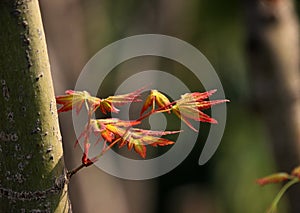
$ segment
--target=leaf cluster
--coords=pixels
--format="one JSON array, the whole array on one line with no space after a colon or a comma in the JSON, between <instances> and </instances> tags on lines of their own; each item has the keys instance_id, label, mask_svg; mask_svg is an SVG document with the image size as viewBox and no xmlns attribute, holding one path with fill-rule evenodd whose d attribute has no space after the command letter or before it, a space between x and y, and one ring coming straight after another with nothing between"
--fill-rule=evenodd
<instances>
[{"instance_id":1,"label":"leaf cluster","mask_svg":"<svg viewBox=\"0 0 300 213\"><path fill-rule=\"evenodd\" d=\"M180 99L172 102L162 93L157 90L150 90L149 94L144 102L140 113L140 117L135 120L129 121L121 120L116 118L96 119L91 118L93 114L98 108L103 114L112 113L119 113L118 107L123 105L143 101L140 99L143 88L133 92L121 95L115 95L102 99L98 97L91 96L87 91L79 91L67 90L64 95L55 97L57 104L61 105L57 112L66 112L75 109L78 115L84 105L88 114L88 121L84 129L77 140L75 145L82 141L84 149L82 160L82 164L86 166L90 165L96 161L109 149L116 145L120 148L126 146L129 150L133 150L139 154L142 158L146 158L146 146L149 145L154 147L174 144L174 142L161 136L180 133L182 130L162 131L156 131L143 129L135 127L143 120L153 114L158 113L173 113L193 130L197 132L190 122L192 120L215 124L218 122L202 111L214 105L226 102L229 100L207 100L216 90L207 91L202 93L196 92L183 94ZM88 156L90 145L89 139L92 133L98 138L97 143L103 140L102 152L90 159Z\"/></svg>"}]
</instances>

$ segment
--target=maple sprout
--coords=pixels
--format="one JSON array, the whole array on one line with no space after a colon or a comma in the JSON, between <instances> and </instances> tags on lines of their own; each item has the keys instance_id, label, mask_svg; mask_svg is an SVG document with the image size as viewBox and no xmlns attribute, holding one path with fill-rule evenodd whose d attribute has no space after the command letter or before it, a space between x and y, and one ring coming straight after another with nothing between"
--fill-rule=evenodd
<instances>
[{"instance_id":1,"label":"maple sprout","mask_svg":"<svg viewBox=\"0 0 300 213\"><path fill-rule=\"evenodd\" d=\"M69 111L75 109L78 115L84 105L88 114L88 120L82 132L74 144L83 143L83 149L82 164L73 170L69 171L67 175L69 179L80 170L91 165L98 160L108 150L115 146L122 147L127 146L128 150L133 150L143 158L146 158L146 145L156 147L174 144L175 142L160 136L176 134L182 130L162 131L158 131L142 129L135 127L144 119L155 113L173 113L189 127L196 132L198 131L191 124L189 120L193 120L201 122L206 122L216 124L216 120L203 112L203 110L211 108L214 105L228 102L228 100L206 100L217 90L211 90L203 93L197 92L183 94L180 99L172 102L162 93L157 90L151 90L143 105L140 113L140 117L135 120L127 121L115 118L97 119L92 119L92 115L98 108L103 114L112 113L118 113L120 110L116 107L136 102L141 102L140 95L144 88L142 88L133 92L121 95L110 96L104 99L92 96L86 91L79 91L67 90L65 95L57 96L55 101L61 106L58 110L59 113ZM88 156L90 147L89 137L93 133L98 139L96 143L103 142L103 147L101 152L90 159Z\"/></svg>"}]
</instances>

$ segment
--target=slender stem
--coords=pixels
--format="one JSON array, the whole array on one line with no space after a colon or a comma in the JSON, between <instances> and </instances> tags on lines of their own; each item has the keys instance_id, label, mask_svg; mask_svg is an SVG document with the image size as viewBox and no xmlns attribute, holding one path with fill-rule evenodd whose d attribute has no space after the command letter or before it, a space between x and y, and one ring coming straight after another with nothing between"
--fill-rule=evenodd
<instances>
[{"instance_id":1,"label":"slender stem","mask_svg":"<svg viewBox=\"0 0 300 213\"><path fill-rule=\"evenodd\" d=\"M152 97L152 111L151 109L152 112L155 111L155 101Z\"/></svg>"},{"instance_id":2,"label":"slender stem","mask_svg":"<svg viewBox=\"0 0 300 213\"><path fill-rule=\"evenodd\" d=\"M119 139L114 140L109 146L102 150L102 152L98 155L93 158L92 157L92 162L94 162L98 160L101 156L111 148L113 147L111 146L113 146L118 142L122 139L121 138L117 138Z\"/></svg>"},{"instance_id":3,"label":"slender stem","mask_svg":"<svg viewBox=\"0 0 300 213\"><path fill-rule=\"evenodd\" d=\"M283 195L288 189L289 188L293 185L299 182L300 181L299 178L294 178L288 182L283 186L274 199L268 212L269 213L275 213L277 208L277 205L279 201Z\"/></svg>"},{"instance_id":4,"label":"slender stem","mask_svg":"<svg viewBox=\"0 0 300 213\"><path fill-rule=\"evenodd\" d=\"M70 180L73 175L74 175L82 169L82 168L87 167L91 165L95 162L106 152L110 149L117 143L121 140L121 138L117 138L119 139L114 140L110 145L102 150L100 154L92 158L90 162L92 163L88 164L82 164L76 168L68 172L67 173L67 179ZM154 108L148 113L138 118L136 121L141 121L146 118L153 114L157 113L168 112L172 109L167 107L171 106L177 102L173 102L169 104L165 106L159 108L155 110ZM87 133L86 137L89 137L89 133L91 118L91 112L88 104L85 100L85 105L87 109L88 113L88 122L86 128ZM132 127L128 127L125 132L124 134L126 134L128 130ZM86 141L85 139L85 143L89 143Z\"/></svg>"},{"instance_id":5,"label":"slender stem","mask_svg":"<svg viewBox=\"0 0 300 213\"><path fill-rule=\"evenodd\" d=\"M171 106L176 103L175 101L165 106L163 106L159 108L156 110L152 109L151 111L140 117L135 121L141 121L146 118L153 114L158 113L167 112L171 110L172 109L167 107Z\"/></svg>"},{"instance_id":6,"label":"slender stem","mask_svg":"<svg viewBox=\"0 0 300 213\"><path fill-rule=\"evenodd\" d=\"M83 164L82 164L76 168L72 170L67 172L67 179L70 180L72 176L82 169L83 167L87 167Z\"/></svg>"},{"instance_id":7,"label":"slender stem","mask_svg":"<svg viewBox=\"0 0 300 213\"><path fill-rule=\"evenodd\" d=\"M168 108L170 106L176 103L177 102L173 102L169 104L169 105L158 108L160 109L155 110L153 109L148 113L138 118L136 121L140 121L148 117L153 114L158 113L167 112L171 110L172 109ZM102 152L98 155L92 158L91 161L94 162L98 160L102 155L110 149L118 142L122 139L120 138L118 138L109 145L109 146L102 150ZM122 135L124 135L128 132L131 127L130 125L126 130L124 134Z\"/></svg>"},{"instance_id":8,"label":"slender stem","mask_svg":"<svg viewBox=\"0 0 300 213\"><path fill-rule=\"evenodd\" d=\"M92 114L89 106L86 100L85 99L85 104L88 114L88 118L87 129L89 129L91 120L91 116Z\"/></svg>"},{"instance_id":9,"label":"slender stem","mask_svg":"<svg viewBox=\"0 0 300 213\"><path fill-rule=\"evenodd\" d=\"M82 169L82 168L87 167L91 165L96 161L107 151L121 139L122 138L119 138L117 139L110 144L109 146L102 150L102 152L98 155L93 158L92 158L91 162L93 163L87 164L82 164L74 169L70 171L67 172L67 179L70 180L73 175L74 175Z\"/></svg>"}]
</instances>

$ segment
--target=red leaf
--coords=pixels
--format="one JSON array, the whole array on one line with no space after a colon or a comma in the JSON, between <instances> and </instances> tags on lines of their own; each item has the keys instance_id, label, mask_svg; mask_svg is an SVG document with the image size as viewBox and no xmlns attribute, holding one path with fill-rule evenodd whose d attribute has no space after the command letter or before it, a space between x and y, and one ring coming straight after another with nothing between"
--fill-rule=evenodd
<instances>
[{"instance_id":1,"label":"red leaf","mask_svg":"<svg viewBox=\"0 0 300 213\"><path fill-rule=\"evenodd\" d=\"M201 93L197 92L191 93L187 93L181 96L181 99L177 100L175 105L172 108L172 112L183 121L193 130L197 132L197 131L191 124L187 119L191 119L196 121L207 122L215 124L218 122L203 112L201 110L210 108L211 106L222 103L227 102L229 101L227 100L219 100L205 101L205 99L212 95L216 90L212 90L207 92Z\"/></svg>"},{"instance_id":2,"label":"red leaf","mask_svg":"<svg viewBox=\"0 0 300 213\"><path fill-rule=\"evenodd\" d=\"M260 185L264 185L272 183L277 183L285 181L291 179L291 176L289 174L285 173L277 173L270 175L259 179L255 181Z\"/></svg>"},{"instance_id":3,"label":"red leaf","mask_svg":"<svg viewBox=\"0 0 300 213\"><path fill-rule=\"evenodd\" d=\"M299 178L300 180L300 166L299 166L295 168L294 168L291 174L294 176Z\"/></svg>"},{"instance_id":4,"label":"red leaf","mask_svg":"<svg viewBox=\"0 0 300 213\"><path fill-rule=\"evenodd\" d=\"M199 104L197 106L198 110L201 110L208 109L215 105L227 102L230 102L227 100L214 100L210 101L203 101L199 102Z\"/></svg>"},{"instance_id":5,"label":"red leaf","mask_svg":"<svg viewBox=\"0 0 300 213\"><path fill-rule=\"evenodd\" d=\"M157 146L163 146L173 144L174 142L164 138L160 138L160 136L179 133L181 131L159 131L145 130L131 127L140 123L140 121L125 121L113 118L109 119L104 119L92 120L91 125L92 123L93 130L96 134L100 135L105 140L112 143L117 140L120 148L126 145L130 151L133 148L141 157L146 158L146 145Z\"/></svg>"},{"instance_id":6,"label":"red leaf","mask_svg":"<svg viewBox=\"0 0 300 213\"><path fill-rule=\"evenodd\" d=\"M138 102L142 100L138 99L138 98L140 95L140 94L144 88L139 89L131 93L120 95L110 96L102 100L100 104L100 108L102 112L102 113L106 114L108 112L112 112L117 113L120 111L114 106L119 106L130 103L134 102Z\"/></svg>"},{"instance_id":7,"label":"red leaf","mask_svg":"<svg viewBox=\"0 0 300 213\"><path fill-rule=\"evenodd\" d=\"M218 90L215 89L213 90L211 90L206 92L200 93L202 92L197 92L189 93L185 94L186 96L185 98L189 98L187 96L191 96L192 99L197 101L199 102L208 98Z\"/></svg>"},{"instance_id":8,"label":"red leaf","mask_svg":"<svg viewBox=\"0 0 300 213\"><path fill-rule=\"evenodd\" d=\"M89 143L85 143L84 146L84 152L82 158L82 164L86 165L84 166L88 166L90 165L94 163L88 158L88 153L90 146L90 144Z\"/></svg>"}]
</instances>

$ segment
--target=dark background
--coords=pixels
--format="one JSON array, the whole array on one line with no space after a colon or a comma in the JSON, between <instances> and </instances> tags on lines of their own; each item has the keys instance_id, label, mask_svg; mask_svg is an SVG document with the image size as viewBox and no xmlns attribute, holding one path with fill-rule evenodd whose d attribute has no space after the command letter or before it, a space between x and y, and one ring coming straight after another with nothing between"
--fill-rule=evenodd
<instances>
[{"instance_id":1,"label":"dark background","mask_svg":"<svg viewBox=\"0 0 300 213\"><path fill-rule=\"evenodd\" d=\"M198 166L198 158L203 146L209 125L205 125L192 152L184 162L173 171L161 177L143 181L123 180L109 175L95 167L84 169L73 178L70 184L71 199L74 212L149 213L159 212L178 213L192 213L196 212L213 213L245 213L264 212L275 196L280 186L269 186L262 188L255 184L256 178L278 171L272 152L272 142L261 113L256 107L257 100L252 95L253 79L249 77L250 70L248 64L246 51L247 27L245 15L246 7L243 1L231 0L226 1L192 0L160 0L149 1L131 0L126 1L116 0L68 0L64 1L56 0L48 1L42 0L40 2L50 58L56 94L63 94L66 89L73 89L78 76L84 66L93 55L108 44L126 37L139 34L154 33L174 36L191 44L201 51L213 65L221 80L227 98L231 100L227 112L228 117L224 137L214 157L204 166ZM161 59L158 63L152 57L117 67L111 75L101 93L103 95L112 95L124 77L119 75L130 70L137 70L146 68L159 69L177 73L181 79L187 78L178 74L182 67L176 63ZM75 138L72 126L71 114L60 114L60 119L64 145L66 166L70 169L80 164L81 152L80 148L73 148ZM286 212L288 207L285 198L280 204L282 212ZM189 86L194 90L202 90L201 86L196 83ZM299 0L295 6L299 11ZM297 162L289 162L292 166Z\"/></svg>"}]
</instances>

